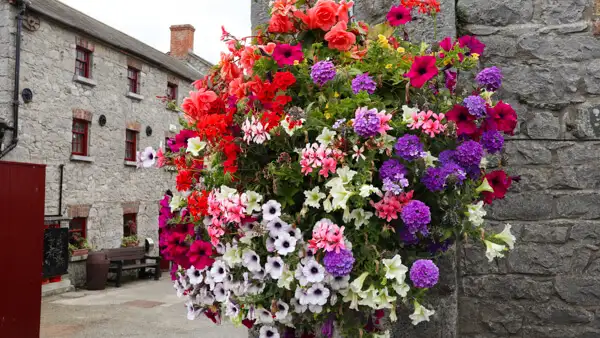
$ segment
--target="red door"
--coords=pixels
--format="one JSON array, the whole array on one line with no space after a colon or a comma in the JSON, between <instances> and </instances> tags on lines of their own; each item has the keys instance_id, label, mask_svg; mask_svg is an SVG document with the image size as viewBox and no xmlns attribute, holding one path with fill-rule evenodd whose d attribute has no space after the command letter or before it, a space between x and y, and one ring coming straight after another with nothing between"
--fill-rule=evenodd
<instances>
[{"instance_id":1,"label":"red door","mask_svg":"<svg viewBox=\"0 0 600 338\"><path fill-rule=\"evenodd\" d=\"M0 256L3 262L0 272L0 338L39 337L41 304L41 281L42 267L39 258L43 256L44 201L45 195L45 166L36 164L0 162Z\"/></svg>"}]
</instances>

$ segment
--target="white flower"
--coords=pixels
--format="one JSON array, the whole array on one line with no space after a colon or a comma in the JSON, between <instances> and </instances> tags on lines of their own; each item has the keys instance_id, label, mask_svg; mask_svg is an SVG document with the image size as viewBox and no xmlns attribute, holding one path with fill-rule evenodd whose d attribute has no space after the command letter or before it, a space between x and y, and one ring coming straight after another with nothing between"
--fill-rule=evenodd
<instances>
[{"instance_id":1,"label":"white flower","mask_svg":"<svg viewBox=\"0 0 600 338\"><path fill-rule=\"evenodd\" d=\"M327 198L323 203L323 207L324 211L329 212L333 211L331 200L331 198Z\"/></svg>"},{"instance_id":2,"label":"white flower","mask_svg":"<svg viewBox=\"0 0 600 338\"><path fill-rule=\"evenodd\" d=\"M329 284L332 290L339 290L348 288L350 276L348 275L346 276L329 276L328 281Z\"/></svg>"},{"instance_id":3,"label":"white flower","mask_svg":"<svg viewBox=\"0 0 600 338\"><path fill-rule=\"evenodd\" d=\"M280 335L275 327L269 326L262 326L259 333L259 338L280 338Z\"/></svg>"},{"instance_id":4,"label":"white flower","mask_svg":"<svg viewBox=\"0 0 600 338\"><path fill-rule=\"evenodd\" d=\"M296 238L292 237L286 232L282 232L280 233L279 233L277 238L274 243L275 249L279 255L285 256L286 255L294 251L295 250L296 242L297 242Z\"/></svg>"},{"instance_id":5,"label":"white flower","mask_svg":"<svg viewBox=\"0 0 600 338\"><path fill-rule=\"evenodd\" d=\"M218 283L217 285L216 283L213 293L216 301L220 302L224 302L228 297L227 293L223 284L224 283Z\"/></svg>"},{"instance_id":6,"label":"white flower","mask_svg":"<svg viewBox=\"0 0 600 338\"><path fill-rule=\"evenodd\" d=\"M225 252L227 247L222 243L218 243L215 247L216 250L218 254L223 255Z\"/></svg>"},{"instance_id":7,"label":"white flower","mask_svg":"<svg viewBox=\"0 0 600 338\"><path fill-rule=\"evenodd\" d=\"M252 275L252 279L262 281L265 277L265 273L264 269L261 268L261 270L253 272Z\"/></svg>"},{"instance_id":8,"label":"white flower","mask_svg":"<svg viewBox=\"0 0 600 338\"><path fill-rule=\"evenodd\" d=\"M383 288L383 289L379 291L378 297L376 297L375 301L377 304L377 308L383 309L384 308L391 309L392 307L392 303L396 301L397 297L389 295L387 286Z\"/></svg>"},{"instance_id":9,"label":"white flower","mask_svg":"<svg viewBox=\"0 0 600 338\"><path fill-rule=\"evenodd\" d=\"M178 195L176 195L172 197L170 202L169 203L170 208L172 213L179 209L183 206L185 205L185 200L182 196Z\"/></svg>"},{"instance_id":10,"label":"white flower","mask_svg":"<svg viewBox=\"0 0 600 338\"><path fill-rule=\"evenodd\" d=\"M367 222L373 215L373 213L369 211L365 211L364 209L360 208L359 209L355 209L350 213L350 217L353 221L354 220L357 231L363 225L367 223Z\"/></svg>"},{"instance_id":11,"label":"white flower","mask_svg":"<svg viewBox=\"0 0 600 338\"><path fill-rule=\"evenodd\" d=\"M368 197L373 193L381 194L379 193L381 193L380 189L375 187L371 185L362 185L360 189L359 190L359 195L362 197Z\"/></svg>"},{"instance_id":12,"label":"white flower","mask_svg":"<svg viewBox=\"0 0 600 338\"><path fill-rule=\"evenodd\" d=\"M484 170L487 169L488 163L488 161L486 157L484 155L481 159L479 166L479 168Z\"/></svg>"},{"instance_id":13,"label":"white flower","mask_svg":"<svg viewBox=\"0 0 600 338\"><path fill-rule=\"evenodd\" d=\"M151 147L146 147L140 154L141 167L148 168L152 167L155 163L156 161L156 151Z\"/></svg>"},{"instance_id":14,"label":"white flower","mask_svg":"<svg viewBox=\"0 0 600 338\"><path fill-rule=\"evenodd\" d=\"M218 193L216 193L216 196L218 200L225 200L227 199L236 197L238 194L237 190L233 188L231 188L223 184L220 188Z\"/></svg>"},{"instance_id":15,"label":"white flower","mask_svg":"<svg viewBox=\"0 0 600 338\"><path fill-rule=\"evenodd\" d=\"M196 306L193 302L189 301L186 303L187 311L187 319L190 320L194 320L198 318L202 313L203 311L201 307Z\"/></svg>"},{"instance_id":16,"label":"white flower","mask_svg":"<svg viewBox=\"0 0 600 338\"><path fill-rule=\"evenodd\" d=\"M484 201L479 201L478 203L469 205L467 207L467 212L465 212L465 213L468 218L469 222L475 226L476 227L477 227L481 226L484 222L484 217L486 216L487 212L484 210L483 205Z\"/></svg>"},{"instance_id":17,"label":"white flower","mask_svg":"<svg viewBox=\"0 0 600 338\"><path fill-rule=\"evenodd\" d=\"M387 330L385 332L381 334L377 334L373 333L373 338L391 338L390 332L391 331ZM392 311L394 314L395 316L395 312L393 308ZM391 319L391 314L390 317ZM397 316L396 319L397 321ZM394 320L393 322L395 322Z\"/></svg>"},{"instance_id":18,"label":"white flower","mask_svg":"<svg viewBox=\"0 0 600 338\"><path fill-rule=\"evenodd\" d=\"M303 273L303 268L305 267L301 264L298 264L294 273L294 275L296 279L301 286L306 286L308 283L308 281L306 277Z\"/></svg>"},{"instance_id":19,"label":"white flower","mask_svg":"<svg viewBox=\"0 0 600 338\"><path fill-rule=\"evenodd\" d=\"M228 268L227 267L223 261L217 261L215 262L214 262L210 270L210 275L213 279L215 283L219 283L223 281L226 277L228 272Z\"/></svg>"},{"instance_id":20,"label":"white flower","mask_svg":"<svg viewBox=\"0 0 600 338\"><path fill-rule=\"evenodd\" d=\"M299 242L301 242L302 237L302 233L300 229L298 228L294 228L290 227L287 231L289 235L297 240L297 244Z\"/></svg>"},{"instance_id":21,"label":"white flower","mask_svg":"<svg viewBox=\"0 0 600 338\"><path fill-rule=\"evenodd\" d=\"M262 269L260 261L260 257L252 250L245 250L243 253L242 257L244 265L250 272L259 271Z\"/></svg>"},{"instance_id":22,"label":"white flower","mask_svg":"<svg viewBox=\"0 0 600 338\"><path fill-rule=\"evenodd\" d=\"M297 298L292 298L290 301L290 302L294 309L294 312L299 314L303 313L307 310L308 306L306 304L302 305Z\"/></svg>"},{"instance_id":23,"label":"white flower","mask_svg":"<svg viewBox=\"0 0 600 338\"><path fill-rule=\"evenodd\" d=\"M299 287L297 287L295 291L295 298L293 299L297 299L300 306L301 305L308 305L309 301L307 291Z\"/></svg>"},{"instance_id":24,"label":"white flower","mask_svg":"<svg viewBox=\"0 0 600 338\"><path fill-rule=\"evenodd\" d=\"M230 301L226 304L226 309L225 313L228 317L233 318L237 317L240 313L240 311L239 306Z\"/></svg>"},{"instance_id":25,"label":"white flower","mask_svg":"<svg viewBox=\"0 0 600 338\"><path fill-rule=\"evenodd\" d=\"M281 216L281 204L274 200L269 200L264 204L262 205L263 217L264 220L269 221Z\"/></svg>"},{"instance_id":26,"label":"white flower","mask_svg":"<svg viewBox=\"0 0 600 338\"><path fill-rule=\"evenodd\" d=\"M309 304L308 307L310 311L310 312L318 314L322 312L323 307L320 305Z\"/></svg>"},{"instance_id":27,"label":"white flower","mask_svg":"<svg viewBox=\"0 0 600 338\"><path fill-rule=\"evenodd\" d=\"M401 255L396 255L391 259L383 259L383 261L385 272L385 277L388 279L395 279L399 283L403 283L405 279L406 273L409 269L404 265L402 264Z\"/></svg>"},{"instance_id":28,"label":"white flower","mask_svg":"<svg viewBox=\"0 0 600 338\"><path fill-rule=\"evenodd\" d=\"M424 159L426 167L433 167L435 166L435 162L439 159L436 157L432 156L431 152L430 151L426 151L428 152L425 152L425 155L423 159Z\"/></svg>"},{"instance_id":29,"label":"white flower","mask_svg":"<svg viewBox=\"0 0 600 338\"><path fill-rule=\"evenodd\" d=\"M329 296L330 292L322 283L315 283L307 290L308 300L309 304L315 305L319 305L321 306L326 304Z\"/></svg>"},{"instance_id":30,"label":"white flower","mask_svg":"<svg viewBox=\"0 0 600 338\"><path fill-rule=\"evenodd\" d=\"M374 309L376 309L379 307L377 301L379 296L378 294L379 292L372 284L367 290L359 294L362 299L357 304L362 305L370 307Z\"/></svg>"},{"instance_id":31,"label":"white flower","mask_svg":"<svg viewBox=\"0 0 600 338\"><path fill-rule=\"evenodd\" d=\"M332 203L332 207L334 210L341 209L346 209L347 207L346 203L349 199L354 193L345 189L344 186L340 185L335 187L330 190L330 193L333 198Z\"/></svg>"},{"instance_id":32,"label":"white flower","mask_svg":"<svg viewBox=\"0 0 600 338\"><path fill-rule=\"evenodd\" d=\"M215 283L214 279L210 273L210 271L208 271L205 276L204 281L204 283L207 287L208 285L209 290L213 290L215 286L216 282Z\"/></svg>"},{"instance_id":33,"label":"white flower","mask_svg":"<svg viewBox=\"0 0 600 338\"><path fill-rule=\"evenodd\" d=\"M170 124L169 127L169 131L173 133L177 132L177 126L173 124Z\"/></svg>"},{"instance_id":34,"label":"white flower","mask_svg":"<svg viewBox=\"0 0 600 338\"><path fill-rule=\"evenodd\" d=\"M392 285L392 287L397 294L398 295L403 298L406 297L410 288L406 283L404 283L398 284L396 283Z\"/></svg>"},{"instance_id":35,"label":"white flower","mask_svg":"<svg viewBox=\"0 0 600 338\"><path fill-rule=\"evenodd\" d=\"M263 200L263 196L253 191L246 191L242 196L242 200L246 206L246 214L250 215L255 211L260 211L261 207L259 203Z\"/></svg>"},{"instance_id":36,"label":"white flower","mask_svg":"<svg viewBox=\"0 0 600 338\"><path fill-rule=\"evenodd\" d=\"M343 301L347 303L350 303L349 308L349 309L358 310L358 293L353 291L351 287L347 289L343 289L339 291L343 296Z\"/></svg>"},{"instance_id":37,"label":"white flower","mask_svg":"<svg viewBox=\"0 0 600 338\"><path fill-rule=\"evenodd\" d=\"M357 293L361 292L362 287L366 278L369 274L368 272L364 272L358 277L350 284L350 289L355 292Z\"/></svg>"},{"instance_id":38,"label":"white flower","mask_svg":"<svg viewBox=\"0 0 600 338\"><path fill-rule=\"evenodd\" d=\"M487 240L483 240L486 246L486 256L490 262L494 260L494 258L499 257L499 258L504 257L503 251L506 250L506 246L494 243Z\"/></svg>"},{"instance_id":39,"label":"white flower","mask_svg":"<svg viewBox=\"0 0 600 338\"><path fill-rule=\"evenodd\" d=\"M178 280L174 282L173 287L176 289L177 297L180 298L182 297L186 290L186 287L181 283L182 282Z\"/></svg>"},{"instance_id":40,"label":"white flower","mask_svg":"<svg viewBox=\"0 0 600 338\"><path fill-rule=\"evenodd\" d=\"M196 137L188 139L186 152L190 153L194 156L199 156L199 153L206 147L207 143L202 141L201 141L200 137Z\"/></svg>"},{"instance_id":41,"label":"white flower","mask_svg":"<svg viewBox=\"0 0 600 338\"><path fill-rule=\"evenodd\" d=\"M480 186L476 188L476 192L478 193L485 192L494 192L493 188L489 183L486 177L484 179L480 185Z\"/></svg>"},{"instance_id":42,"label":"white flower","mask_svg":"<svg viewBox=\"0 0 600 338\"><path fill-rule=\"evenodd\" d=\"M334 293L330 295L330 302L329 302L331 306L333 306L337 303L338 299L338 297L336 293Z\"/></svg>"},{"instance_id":43,"label":"white flower","mask_svg":"<svg viewBox=\"0 0 600 338\"><path fill-rule=\"evenodd\" d=\"M388 134L384 134L383 136L382 134L383 147L379 148L379 153L382 154L386 152L391 152L396 142L396 138L393 136Z\"/></svg>"},{"instance_id":44,"label":"white flower","mask_svg":"<svg viewBox=\"0 0 600 338\"><path fill-rule=\"evenodd\" d=\"M424 307L421 305L416 301L414 301L414 306L415 308L414 313L409 316L409 317L412 321L412 325L416 325L424 321L429 321L429 317L433 315L436 312L433 310L429 310Z\"/></svg>"},{"instance_id":45,"label":"white flower","mask_svg":"<svg viewBox=\"0 0 600 338\"><path fill-rule=\"evenodd\" d=\"M247 289L247 293L251 295L256 295L260 294L264 291L265 285L264 283L258 282L253 282L251 283L250 283Z\"/></svg>"},{"instance_id":46,"label":"white flower","mask_svg":"<svg viewBox=\"0 0 600 338\"><path fill-rule=\"evenodd\" d=\"M205 305L211 305L215 302L215 298L212 292L209 291L208 288L204 287L198 290L198 292L197 299L200 304Z\"/></svg>"},{"instance_id":47,"label":"white flower","mask_svg":"<svg viewBox=\"0 0 600 338\"><path fill-rule=\"evenodd\" d=\"M287 317L289 309L289 305L281 300L280 299L277 303L277 311L275 314L275 319L280 321L285 319Z\"/></svg>"},{"instance_id":48,"label":"white flower","mask_svg":"<svg viewBox=\"0 0 600 338\"><path fill-rule=\"evenodd\" d=\"M511 225L507 223L505 226L504 230L500 233L493 236L491 236L506 243L511 250L514 248L514 243L516 239L514 235L511 233L510 228L511 230Z\"/></svg>"},{"instance_id":49,"label":"white flower","mask_svg":"<svg viewBox=\"0 0 600 338\"><path fill-rule=\"evenodd\" d=\"M322 132L316 139L317 141L323 145L328 145L332 143L337 132L329 130L326 126L322 131Z\"/></svg>"},{"instance_id":50,"label":"white flower","mask_svg":"<svg viewBox=\"0 0 600 338\"><path fill-rule=\"evenodd\" d=\"M349 184L357 173L356 171L351 170L348 166L344 166L344 167L337 169L336 173L341 180L343 185L345 185Z\"/></svg>"},{"instance_id":51,"label":"white flower","mask_svg":"<svg viewBox=\"0 0 600 338\"><path fill-rule=\"evenodd\" d=\"M233 246L229 243L227 243L222 258L223 256L223 261L225 261L226 262L228 266L232 268L241 263L242 263L242 251L237 246Z\"/></svg>"},{"instance_id":52,"label":"white flower","mask_svg":"<svg viewBox=\"0 0 600 338\"><path fill-rule=\"evenodd\" d=\"M353 147L354 153L352 156L352 158L358 162L359 159L365 160L366 158L364 155L364 146L359 148L357 145L354 145Z\"/></svg>"},{"instance_id":53,"label":"white flower","mask_svg":"<svg viewBox=\"0 0 600 338\"><path fill-rule=\"evenodd\" d=\"M267 262L265 265L265 273L269 274L272 278L276 280L280 278L283 272L284 267L284 263L282 259L279 257L267 257Z\"/></svg>"},{"instance_id":54,"label":"white flower","mask_svg":"<svg viewBox=\"0 0 600 338\"><path fill-rule=\"evenodd\" d=\"M283 289L284 288L288 290L291 290L290 284L294 281L294 273L289 270L289 269L285 268L282 273L278 280L277 285L278 287Z\"/></svg>"},{"instance_id":55,"label":"white flower","mask_svg":"<svg viewBox=\"0 0 600 338\"><path fill-rule=\"evenodd\" d=\"M418 113L420 109L416 108L412 108L407 106L408 105L404 105L402 106L403 114L403 122L406 124L412 123L413 121L413 117L412 117L414 113Z\"/></svg>"},{"instance_id":56,"label":"white flower","mask_svg":"<svg viewBox=\"0 0 600 338\"><path fill-rule=\"evenodd\" d=\"M267 249L268 252L274 252L275 250L275 238L274 238L270 236L266 239L265 245Z\"/></svg>"},{"instance_id":57,"label":"white flower","mask_svg":"<svg viewBox=\"0 0 600 338\"><path fill-rule=\"evenodd\" d=\"M324 199L326 196L325 194L320 192L320 188L318 186L309 191L304 191L304 194L306 198L304 204L310 207L316 208L320 208L320 200Z\"/></svg>"},{"instance_id":58,"label":"white flower","mask_svg":"<svg viewBox=\"0 0 600 338\"><path fill-rule=\"evenodd\" d=\"M203 279L202 271L197 269L193 266L191 266L186 272L187 275L191 284L193 285L197 285L201 283L202 283Z\"/></svg>"},{"instance_id":59,"label":"white flower","mask_svg":"<svg viewBox=\"0 0 600 338\"><path fill-rule=\"evenodd\" d=\"M274 237L278 236L279 233L283 232L287 232L291 227L289 224L283 221L278 217L276 217L268 222L267 225L267 229L268 229L271 236Z\"/></svg>"},{"instance_id":60,"label":"white flower","mask_svg":"<svg viewBox=\"0 0 600 338\"><path fill-rule=\"evenodd\" d=\"M314 283L318 283L324 280L325 274L325 270L323 266L319 264L316 260L310 260L302 269L302 273L308 282Z\"/></svg>"},{"instance_id":61,"label":"white flower","mask_svg":"<svg viewBox=\"0 0 600 338\"><path fill-rule=\"evenodd\" d=\"M268 324L273 323L273 318L271 312L262 307L260 308L255 309L255 314L257 317L257 322L259 323Z\"/></svg>"}]
</instances>

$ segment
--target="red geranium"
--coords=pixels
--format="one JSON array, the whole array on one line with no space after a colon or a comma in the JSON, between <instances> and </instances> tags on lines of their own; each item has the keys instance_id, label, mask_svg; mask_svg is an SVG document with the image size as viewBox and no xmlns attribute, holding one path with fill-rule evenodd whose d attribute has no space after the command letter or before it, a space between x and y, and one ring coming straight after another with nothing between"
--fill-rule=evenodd
<instances>
[{"instance_id":1,"label":"red geranium","mask_svg":"<svg viewBox=\"0 0 600 338\"><path fill-rule=\"evenodd\" d=\"M439 71L436 65L436 58L433 56L423 56L419 57L416 57L412 66L410 70L407 74L407 77L410 78L410 83L413 87L417 88L421 88L426 82L433 78L437 75Z\"/></svg>"},{"instance_id":2,"label":"red geranium","mask_svg":"<svg viewBox=\"0 0 600 338\"><path fill-rule=\"evenodd\" d=\"M483 197L486 204L491 204L493 200L498 199L503 199L512 183L512 178L507 175L503 170L497 170L487 174L485 178L486 178L491 187L493 188L494 192L482 192Z\"/></svg>"},{"instance_id":3,"label":"red geranium","mask_svg":"<svg viewBox=\"0 0 600 338\"><path fill-rule=\"evenodd\" d=\"M188 209L191 215L195 221L199 221L202 218L207 215L208 205L208 197L209 193L206 191L198 192L200 191L193 191L188 197Z\"/></svg>"},{"instance_id":4,"label":"red geranium","mask_svg":"<svg viewBox=\"0 0 600 338\"><path fill-rule=\"evenodd\" d=\"M274 77L272 84L277 88L283 91L287 90L288 88L296 82L296 78L294 76L291 72L285 71L287 72L277 72Z\"/></svg>"},{"instance_id":5,"label":"red geranium","mask_svg":"<svg viewBox=\"0 0 600 338\"><path fill-rule=\"evenodd\" d=\"M472 135L477 133L477 126L475 122L475 117L469 113L467 108L460 105L455 105L452 110L446 113L446 118L450 121L454 121L457 126L457 135Z\"/></svg>"},{"instance_id":6,"label":"red geranium","mask_svg":"<svg viewBox=\"0 0 600 338\"><path fill-rule=\"evenodd\" d=\"M178 191L186 191L190 189L191 187L192 182L193 174L191 171L185 170L180 170L176 178L176 187Z\"/></svg>"},{"instance_id":7,"label":"red geranium","mask_svg":"<svg viewBox=\"0 0 600 338\"><path fill-rule=\"evenodd\" d=\"M213 253L212 248L212 243L199 240L195 240L191 246L187 254L191 264L197 269L201 270L207 267L212 265L215 261L211 257Z\"/></svg>"}]
</instances>

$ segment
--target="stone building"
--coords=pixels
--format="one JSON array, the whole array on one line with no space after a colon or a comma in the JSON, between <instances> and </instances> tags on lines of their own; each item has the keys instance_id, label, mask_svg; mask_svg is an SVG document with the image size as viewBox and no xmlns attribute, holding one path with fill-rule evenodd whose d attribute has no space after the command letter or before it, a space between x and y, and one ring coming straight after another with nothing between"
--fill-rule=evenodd
<instances>
[{"instance_id":1,"label":"stone building","mask_svg":"<svg viewBox=\"0 0 600 338\"><path fill-rule=\"evenodd\" d=\"M484 66L498 65L504 72L504 85L499 97L516 108L519 118L519 129L515 136L508 140L503 162L510 174L521 175L521 182L514 185L506 199L495 203L489 212L489 226L496 229L507 222L511 222L517 241L515 248L504 258L488 264L483 248L461 243L455 252L448 255L442 265L443 276L433 300L437 311L433 322L414 328L400 316L392 337L489 338L498 337L559 338L600 338L600 160L600 0L441 0L443 11L438 19L438 41L446 36L475 35L487 45L482 62ZM355 14L358 19L373 23L382 21L391 6L399 0L355 0ZM431 20L419 20L408 25L411 39L433 41ZM253 26L265 21L267 0L253 1L252 16Z\"/></svg>"},{"instance_id":2,"label":"stone building","mask_svg":"<svg viewBox=\"0 0 600 338\"><path fill-rule=\"evenodd\" d=\"M119 247L124 236L136 233L140 239L149 238L158 241L158 201L175 180L173 174L158 169L136 170L136 152L150 146L156 148L173 134L169 125L178 125L178 113L168 109L156 96L165 96L180 103L192 88L191 84L212 65L192 52L194 29L191 25L171 26L171 52L167 55L56 0L37 0L30 2L0 0L0 112L1 160L46 164L46 224L57 223L64 219L71 219L71 230L85 236L94 249ZM17 14L22 10L23 28L19 34ZM137 230L127 225L130 220L135 221ZM14 90L17 94L17 104L13 105ZM15 79L15 67L20 74Z\"/></svg>"}]
</instances>

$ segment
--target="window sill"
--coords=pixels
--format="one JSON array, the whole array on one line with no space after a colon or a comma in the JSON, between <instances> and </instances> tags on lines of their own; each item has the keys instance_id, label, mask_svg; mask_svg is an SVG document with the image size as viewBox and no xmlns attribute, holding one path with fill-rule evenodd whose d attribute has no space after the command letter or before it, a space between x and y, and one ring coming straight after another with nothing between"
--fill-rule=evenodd
<instances>
[{"instance_id":1,"label":"window sill","mask_svg":"<svg viewBox=\"0 0 600 338\"><path fill-rule=\"evenodd\" d=\"M94 80L90 78L88 78L75 74L73 78L73 81L86 85L93 87L95 87L97 84L98 83Z\"/></svg>"},{"instance_id":2,"label":"window sill","mask_svg":"<svg viewBox=\"0 0 600 338\"><path fill-rule=\"evenodd\" d=\"M136 161L133 161L125 160L124 163L125 166L133 167L137 167L137 165L138 165Z\"/></svg>"},{"instance_id":3,"label":"window sill","mask_svg":"<svg viewBox=\"0 0 600 338\"><path fill-rule=\"evenodd\" d=\"M72 162L73 161L76 161L92 163L94 162L94 157L87 156L77 155L72 154L70 158Z\"/></svg>"},{"instance_id":4,"label":"window sill","mask_svg":"<svg viewBox=\"0 0 600 338\"><path fill-rule=\"evenodd\" d=\"M130 92L129 92L125 95L129 98L140 101L144 99L144 96L136 93Z\"/></svg>"}]
</instances>

